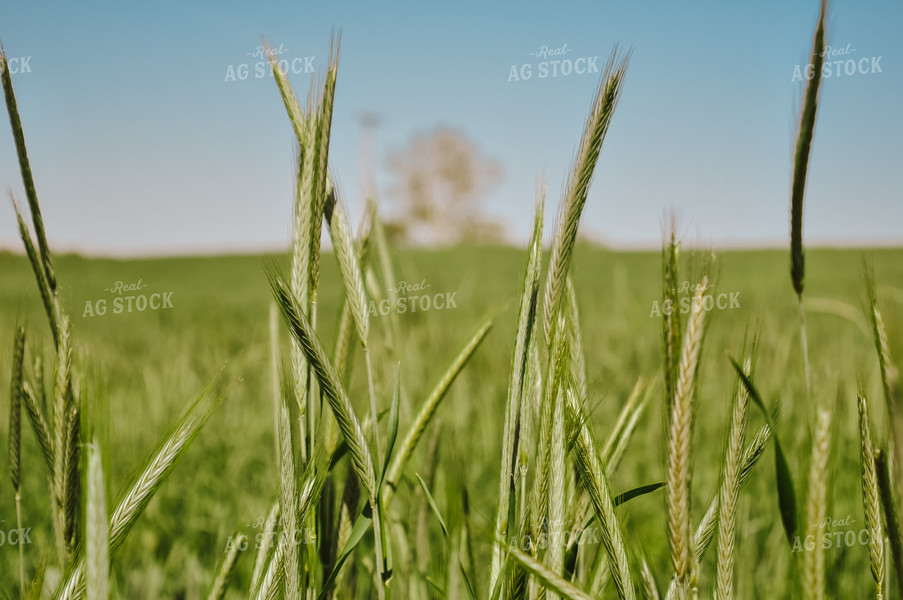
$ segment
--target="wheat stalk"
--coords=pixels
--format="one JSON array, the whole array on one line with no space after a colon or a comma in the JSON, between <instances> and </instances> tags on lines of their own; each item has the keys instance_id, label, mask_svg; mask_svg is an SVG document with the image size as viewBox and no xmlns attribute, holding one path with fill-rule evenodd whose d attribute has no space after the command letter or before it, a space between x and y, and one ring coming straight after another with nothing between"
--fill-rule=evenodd
<instances>
[{"instance_id":1,"label":"wheat stalk","mask_svg":"<svg viewBox=\"0 0 903 600\"><path fill-rule=\"evenodd\" d=\"M583 485L589 493L601 527L602 541L608 557L612 575L619 597L623 600L633 600L635 596L622 530L616 514L608 479L589 430L585 423L581 408L572 390L568 387L566 396L570 419L579 429L574 446L574 454Z\"/></svg>"},{"instance_id":2,"label":"wheat stalk","mask_svg":"<svg viewBox=\"0 0 903 600\"><path fill-rule=\"evenodd\" d=\"M828 409L819 409L813 439L813 448L809 479L809 492L807 500L806 513L808 521L807 528L807 538L816 539L821 525L825 520L827 513L827 491L828 463L830 451L830 436L831 414ZM803 586L806 599L822 600L825 596L825 555L821 544L817 544L813 550L805 552L803 558Z\"/></svg>"},{"instance_id":3,"label":"wheat stalk","mask_svg":"<svg viewBox=\"0 0 903 600\"><path fill-rule=\"evenodd\" d=\"M565 406L564 391L567 374L570 370L568 337L566 331L567 325L562 315L559 321L558 329L561 340L554 363L556 372L548 400L552 403L550 430L550 482L548 498L550 531L547 563L555 573L564 574L564 552L565 548L562 538L565 516L565 497L567 489L566 457L567 447L565 428Z\"/></svg>"},{"instance_id":4,"label":"wheat stalk","mask_svg":"<svg viewBox=\"0 0 903 600\"><path fill-rule=\"evenodd\" d=\"M35 397L35 395L27 381L22 381L22 400L28 417L52 481L54 473L55 457L53 447L53 440L45 417L41 407Z\"/></svg>"},{"instance_id":5,"label":"wheat stalk","mask_svg":"<svg viewBox=\"0 0 903 600\"><path fill-rule=\"evenodd\" d=\"M74 421L71 414L72 409L70 372L71 364L71 354L68 316L63 315L59 325L60 331L55 380L53 413L54 419L54 448L53 509L57 554L61 565L67 565L72 559L73 544L70 536L77 511L70 511L68 506L74 481L71 477L72 457L72 432L70 427Z\"/></svg>"},{"instance_id":6,"label":"wheat stalk","mask_svg":"<svg viewBox=\"0 0 903 600\"><path fill-rule=\"evenodd\" d=\"M284 558L283 567L285 572L284 583L284 592L286 600L300 600L302 591L300 577L301 573L300 566L299 547L293 543L292 537L298 526L298 504L296 484L296 478L290 418L288 408L283 400L280 406L280 417L278 433L280 442L280 461L281 529L278 543L282 548L282 554Z\"/></svg>"},{"instance_id":7,"label":"wheat stalk","mask_svg":"<svg viewBox=\"0 0 903 600\"><path fill-rule=\"evenodd\" d=\"M536 317L541 260L544 205L546 187L544 182L538 186L536 206L522 293L518 316L518 322L509 380L503 434L499 487L499 500L495 528L495 539L507 540L509 533L508 517L511 512L511 502L517 470L517 458L520 446L517 434L520 422L524 417L521 412L530 346L533 340ZM495 586L504 563L503 548L496 540L493 544L492 561L490 571L490 592Z\"/></svg>"},{"instance_id":8,"label":"wheat stalk","mask_svg":"<svg viewBox=\"0 0 903 600\"><path fill-rule=\"evenodd\" d=\"M874 455L876 474L882 509L884 513L886 529L890 547L890 556L894 565L898 594L903 598L903 538L899 512L899 506L894 496L890 473L889 458L886 452L876 448Z\"/></svg>"},{"instance_id":9,"label":"wheat stalk","mask_svg":"<svg viewBox=\"0 0 903 600\"><path fill-rule=\"evenodd\" d=\"M560 309L580 219L587 197L589 187L605 136L618 100L629 59L629 53L616 63L617 47L612 53L605 68L583 131L575 162L569 176L566 192L559 206L559 213L546 282L544 296L544 330L547 341L550 345L553 337L552 329Z\"/></svg>"},{"instance_id":10,"label":"wheat stalk","mask_svg":"<svg viewBox=\"0 0 903 600\"><path fill-rule=\"evenodd\" d=\"M653 574L645 556L642 556L640 564L640 572L645 596L647 600L659 600L660 596L658 590Z\"/></svg>"},{"instance_id":11,"label":"wheat stalk","mask_svg":"<svg viewBox=\"0 0 903 600\"><path fill-rule=\"evenodd\" d=\"M720 502L720 495L715 495L711 501L704 515L697 526L693 538L693 546L697 562L701 561L704 554L714 537L717 528ZM742 465L739 478L740 488L746 482L756 464L764 453L765 446L770 436L770 428L766 425L761 427L753 440L746 448L743 455ZM668 597L673 597L676 592L676 580L672 578L669 589Z\"/></svg>"},{"instance_id":12,"label":"wheat stalk","mask_svg":"<svg viewBox=\"0 0 903 600\"><path fill-rule=\"evenodd\" d=\"M671 551L671 561L680 587L687 590L692 575L691 552L690 504L692 409L691 400L703 334L705 315L703 300L708 281L707 277L703 277L695 292L682 349L675 389L675 396L671 405L667 475L668 537Z\"/></svg>"},{"instance_id":13,"label":"wheat stalk","mask_svg":"<svg viewBox=\"0 0 903 600\"><path fill-rule=\"evenodd\" d=\"M325 216L329 226L334 251L345 288L346 296L365 355L369 398L370 402L372 430L377 460L379 463L382 453L377 424L377 412L371 353L368 345L369 335L369 314L367 310L367 301L360 264L348 223L343 204L331 178L326 180L326 190L327 200L325 208Z\"/></svg>"},{"instance_id":14,"label":"wheat stalk","mask_svg":"<svg viewBox=\"0 0 903 600\"><path fill-rule=\"evenodd\" d=\"M9 437L9 454L10 478L15 495L17 528L20 533L22 528L21 489L20 491L21 475L21 407L23 399L23 369L26 334L24 327L18 322L15 328L13 347L12 370L10 380L10 408L8 433ZM25 597L24 550L24 545L19 543L19 564L20 596Z\"/></svg>"},{"instance_id":15,"label":"wheat stalk","mask_svg":"<svg viewBox=\"0 0 903 600\"><path fill-rule=\"evenodd\" d=\"M642 377L640 376L628 397L602 449L600 457L608 472L612 473L618 464L626 449L627 444L649 399L649 393L652 387L647 387Z\"/></svg>"},{"instance_id":16,"label":"wheat stalk","mask_svg":"<svg viewBox=\"0 0 903 600\"><path fill-rule=\"evenodd\" d=\"M731 414L731 421L725 457L719 503L718 549L715 599L730 600L733 596L734 547L736 542L735 535L737 504L740 485L740 475L743 445L747 421L748 391L741 381L737 386L737 399ZM744 370L749 377L751 370L751 362L747 360Z\"/></svg>"},{"instance_id":17,"label":"wheat stalk","mask_svg":"<svg viewBox=\"0 0 903 600\"><path fill-rule=\"evenodd\" d=\"M376 478L372 456L367 446L361 426L351 405L350 401L309 322L304 314L300 311L297 298L291 293L274 267L270 267L268 275L272 289L285 319L293 335L298 341L319 382L321 388L329 403L338 425L348 445L354 468L362 484L367 491L374 527L377 567L380 579L382 579L383 559L381 551L381 526L378 505ZM380 598L386 593L381 581L376 585Z\"/></svg>"},{"instance_id":18,"label":"wheat stalk","mask_svg":"<svg viewBox=\"0 0 903 600\"><path fill-rule=\"evenodd\" d=\"M14 137L19 165L34 226L40 254L40 269L36 266L36 270L42 270L50 296L56 297L56 280L34 181L28 157L23 128L18 110L5 50L0 47L0 78L3 88L12 132Z\"/></svg>"},{"instance_id":19,"label":"wheat stalk","mask_svg":"<svg viewBox=\"0 0 903 600\"><path fill-rule=\"evenodd\" d=\"M859 420L860 448L860 475L866 528L869 532L869 551L870 569L876 584L877 599L883 598L884 580L884 548L881 521L879 492L873 452L868 404L864 395L860 393L857 400Z\"/></svg>"},{"instance_id":20,"label":"wheat stalk","mask_svg":"<svg viewBox=\"0 0 903 600\"><path fill-rule=\"evenodd\" d=\"M344 380L350 368L350 355L355 325L353 318L349 299L344 297L336 333L336 339L333 357L333 361L340 379ZM358 264L362 270L367 269L370 253L370 248L376 222L375 204L369 203L365 217L361 222L356 241L356 252Z\"/></svg>"},{"instance_id":21,"label":"wheat stalk","mask_svg":"<svg viewBox=\"0 0 903 600\"><path fill-rule=\"evenodd\" d=\"M326 181L326 189L327 201L325 209L325 216L329 227L334 250L344 284L347 298L349 302L354 320L362 344L366 349L369 336L369 318L367 308L367 299L360 267L352 236L345 211L345 207L331 177Z\"/></svg>"},{"instance_id":22,"label":"wheat stalk","mask_svg":"<svg viewBox=\"0 0 903 600\"><path fill-rule=\"evenodd\" d=\"M259 583L253 591L251 596L255 600L275 600L279 595L282 579L284 576L282 546L281 544L276 544L265 572L263 573Z\"/></svg>"},{"instance_id":23,"label":"wheat stalk","mask_svg":"<svg viewBox=\"0 0 903 600\"><path fill-rule=\"evenodd\" d=\"M887 410L890 418L890 429L894 459L894 465L898 481L903 481L903 415L900 410L899 373L891 357L886 329L877 302L874 275L870 266L865 263L863 271L868 302L873 339L878 359L881 378Z\"/></svg>"},{"instance_id":24,"label":"wheat stalk","mask_svg":"<svg viewBox=\"0 0 903 600\"><path fill-rule=\"evenodd\" d=\"M311 202L312 208L311 260L310 283L312 302L316 302L319 274L320 245L323 215L327 200L327 179L329 148L338 66L338 59L341 43L340 37L337 43L334 38L330 44L330 50L326 78L318 104L313 143L315 165L313 198Z\"/></svg>"},{"instance_id":25,"label":"wheat stalk","mask_svg":"<svg viewBox=\"0 0 903 600\"><path fill-rule=\"evenodd\" d=\"M297 168L293 207L293 218L291 268L291 291L299 300L300 306L305 315L313 318L310 303L311 297L312 263L311 254L313 246L314 210L315 199L312 194L314 178L316 118L305 115L285 74L280 70L277 59L264 39L263 44L266 49L272 72L297 139ZM300 447L302 459L307 459L307 429L313 430L312 401L307 363L297 340L290 338L290 348L295 402L299 409L300 435Z\"/></svg>"},{"instance_id":26,"label":"wheat stalk","mask_svg":"<svg viewBox=\"0 0 903 600\"><path fill-rule=\"evenodd\" d=\"M802 235L803 204L807 173L817 111L820 84L824 59L825 35L825 24L827 1L822 0L818 22L814 35L810 62L813 66L813 76L808 82L803 100L795 150L793 178L791 190L791 276L793 287L797 294L801 332L801 347L803 356L807 395L811 392L810 372L804 308L802 302L805 268Z\"/></svg>"},{"instance_id":27,"label":"wheat stalk","mask_svg":"<svg viewBox=\"0 0 903 600\"><path fill-rule=\"evenodd\" d=\"M271 267L268 272L271 287L281 311L293 335L298 341L307 359L316 373L321 388L329 403L341 431L348 445L355 470L369 497L375 497L375 474L371 455L365 441L363 432L350 401L309 322L300 309L297 298L292 294L279 274Z\"/></svg>"},{"instance_id":28,"label":"wheat stalk","mask_svg":"<svg viewBox=\"0 0 903 600\"><path fill-rule=\"evenodd\" d=\"M28 228L17 204L13 199L12 204L16 215L20 236L33 271L46 313L55 345L58 347L60 335L58 321L59 306L56 295L49 286L45 270Z\"/></svg>"},{"instance_id":29,"label":"wheat stalk","mask_svg":"<svg viewBox=\"0 0 903 600\"><path fill-rule=\"evenodd\" d=\"M672 216L669 222L669 231L662 248L663 282L663 303L670 306L671 310L662 312L662 326L664 361L665 400L667 412L670 416L671 407L675 394L681 338L681 328L680 311L676 310L678 299L678 256L680 247L676 240L676 217Z\"/></svg>"},{"instance_id":30,"label":"wheat stalk","mask_svg":"<svg viewBox=\"0 0 903 600\"><path fill-rule=\"evenodd\" d=\"M268 514L259 547L251 580L251 590L257 589L260 584L264 571L267 566L267 559L270 555L276 535L277 524L276 521L280 515L280 503L275 501Z\"/></svg>"},{"instance_id":31,"label":"wheat stalk","mask_svg":"<svg viewBox=\"0 0 903 600\"><path fill-rule=\"evenodd\" d=\"M174 431L163 443L125 493L110 518L110 557L115 554L156 492L170 473L183 454L224 398L224 392L218 392L211 397L209 387L188 410L177 425ZM72 600L82 597L85 592L85 562L83 557L78 557L62 581L53 597L58 600Z\"/></svg>"},{"instance_id":32,"label":"wheat stalk","mask_svg":"<svg viewBox=\"0 0 903 600\"><path fill-rule=\"evenodd\" d=\"M208 596L208 600L222 600L225 596L226 588L235 568L241 547L246 543L248 537L243 534L237 534L232 538L233 542L231 545L217 570L217 575L212 585Z\"/></svg>"},{"instance_id":33,"label":"wheat stalk","mask_svg":"<svg viewBox=\"0 0 903 600\"><path fill-rule=\"evenodd\" d=\"M570 349L570 373L576 385L579 395L584 398L588 396L588 390L586 372L586 361L584 356L582 335L580 329L580 319L575 288L572 278L569 274L566 280L568 342Z\"/></svg>"}]
</instances>

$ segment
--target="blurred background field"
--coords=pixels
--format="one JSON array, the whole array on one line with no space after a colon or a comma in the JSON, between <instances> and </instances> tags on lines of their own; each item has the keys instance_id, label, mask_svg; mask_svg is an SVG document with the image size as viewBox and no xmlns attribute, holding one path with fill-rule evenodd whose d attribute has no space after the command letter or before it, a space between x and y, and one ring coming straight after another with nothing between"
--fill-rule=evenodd
<instances>
[{"instance_id":1,"label":"blurred background field","mask_svg":"<svg viewBox=\"0 0 903 600\"><path fill-rule=\"evenodd\" d=\"M239 530L254 538L256 520L265 518L279 484L274 450L269 348L270 297L261 256L111 260L64 255L55 259L62 297L71 314L77 373L86 382L89 395L105 398L110 407L111 481L114 495L187 406L222 368L227 379L242 378L155 498L113 563L120 598L198 598L204 595L230 536ZM495 512L504 403L525 253L509 247L461 246L436 250L399 250L395 253L397 281L429 284L428 293L455 293L456 308L398 315L402 385L401 428L408 427L415 408L483 317L497 312L496 324L439 409L437 426L443 428L437 485L456 477L467 487L477 530L491 532ZM802 494L808 466L810 416L805 409L796 300L789 283L787 250L737 250L716 253L714 293L736 293L740 307L710 312L700 372L694 440L693 523L697 522L718 484L734 376L725 354L738 355L746 330L761 333L756 381L767 401L781 401L780 433ZM592 428L602 438L639 377L652 382L651 399L612 483L615 492L664 479L665 453L660 317L651 316L653 303L661 299L661 258L658 252L615 252L589 245L579 245L573 268L587 362ZM855 400L857 380L861 380L878 407L882 407L875 350L867 329L860 250L808 249L805 304L815 396L837 398L828 514L839 521L851 515L850 531L863 529ZM790 572L796 559L783 536L777 509L771 446L740 495L737 584L739 598L798 598ZM31 269L25 257L0 253L0 345L10 346L17 318L28 324L28 352L51 358L53 349ZM23 453L23 520L33 542L24 549L30 566L54 547L46 479L33 435L26 431ZM879 300L890 337L892 356L903 357L903 249L870 249L866 254L874 266ZM669 571L662 491L625 504L626 534L645 548L661 583ZM870 583L867 546L856 545L827 549L830 596L855 599ZM317 303L320 335L331 352L342 289L334 258L327 255ZM140 281L148 287L136 293L172 292L172 308L112 315L110 286ZM0 468L0 530L15 528L15 508L5 460ZM427 448L419 447L403 484L395 517L404 528L412 473L421 472ZM0 546L0 587L17 584L17 547ZM375 363L377 396L387 404L394 382L394 365L382 358ZM366 414L366 385L361 368L354 368L349 390L360 416ZM680 279L695 284L708 253L698 253L684 261ZM0 352L0 386L5 416L10 373L10 352ZM374 318L375 357L384 357L386 316ZM247 589L254 556L239 561L236 589ZM476 538L477 565L488 564L489 538ZM106 297L106 315L83 316L86 304ZM883 409L875 409L876 441L888 437ZM760 413L752 411L750 432L763 423ZM478 587L485 589L488 574L477 569ZM6 417L0 420L0 438L6 440ZM404 549L395 560L404 565ZM355 365L364 360L356 349Z\"/></svg>"}]
</instances>

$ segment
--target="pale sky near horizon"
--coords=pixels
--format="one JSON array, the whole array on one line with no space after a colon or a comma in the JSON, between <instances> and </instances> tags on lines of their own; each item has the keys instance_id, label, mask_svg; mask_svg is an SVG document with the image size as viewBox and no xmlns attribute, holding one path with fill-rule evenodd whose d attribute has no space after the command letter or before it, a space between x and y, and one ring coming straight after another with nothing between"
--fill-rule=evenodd
<instances>
[{"instance_id":1,"label":"pale sky near horizon","mask_svg":"<svg viewBox=\"0 0 903 600\"><path fill-rule=\"evenodd\" d=\"M342 44L330 159L347 197L355 226L362 210L358 192L359 118L365 111L380 115L375 135L375 178L383 202L390 183L385 156L415 136L441 126L460 130L504 168L501 182L486 199L485 210L504 223L514 244L527 241L538 174L545 172L549 180L548 219L551 223L600 73L540 77L540 47L565 48L567 60L595 57L600 72L615 42L633 51L624 90L603 148L580 232L618 247L659 247L664 212L677 210L686 239L716 246L787 245L792 148L804 80L794 81L794 69L807 63L819 2L704 2L432 3L390 0L377 6L347 1L314 4L306 2L10 3L0 11L0 39L18 71L12 75L51 246L54 250L118 256L255 251L284 247L289 238L292 191L293 133L272 77L257 77L255 50L264 36L298 72L311 64L319 75L326 67L331 31L341 30ZM903 7L898 1L831 1L827 43L848 53L829 58L834 75L824 81L806 195L804 234L809 245L903 245L903 74L903 42L898 33ZM25 201L6 116L0 118L0 184ZM21 249L10 203L0 200L0 249ZM310 74L290 75L298 96L306 96ZM530 80L511 80L524 64L533 65Z\"/></svg>"}]
</instances>

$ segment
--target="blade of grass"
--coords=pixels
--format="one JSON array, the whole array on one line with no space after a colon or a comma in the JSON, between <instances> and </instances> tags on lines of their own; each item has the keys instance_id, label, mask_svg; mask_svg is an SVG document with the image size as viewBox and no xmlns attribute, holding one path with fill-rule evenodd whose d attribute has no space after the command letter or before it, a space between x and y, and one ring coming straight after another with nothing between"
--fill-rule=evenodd
<instances>
[{"instance_id":1,"label":"blade of grass","mask_svg":"<svg viewBox=\"0 0 903 600\"><path fill-rule=\"evenodd\" d=\"M491 317L480 325L445 371L425 401L404 438L398 451L391 462L385 481L389 488L384 491L384 501L386 507L390 506L393 495L402 474L413 453L413 451L451 385L485 337L493 324Z\"/></svg>"},{"instance_id":2,"label":"blade of grass","mask_svg":"<svg viewBox=\"0 0 903 600\"><path fill-rule=\"evenodd\" d=\"M590 596L563 578L529 555L517 548L508 546L508 556L516 561L527 571L540 582L542 586L564 598L571 600L592 600Z\"/></svg>"},{"instance_id":3,"label":"blade of grass","mask_svg":"<svg viewBox=\"0 0 903 600\"><path fill-rule=\"evenodd\" d=\"M331 586L345 562L362 539L364 535L371 525L372 519L361 514L356 521L352 530L349 538L342 550L339 554L332 572L326 580L323 589L318 597L318 600L326 600Z\"/></svg>"}]
</instances>

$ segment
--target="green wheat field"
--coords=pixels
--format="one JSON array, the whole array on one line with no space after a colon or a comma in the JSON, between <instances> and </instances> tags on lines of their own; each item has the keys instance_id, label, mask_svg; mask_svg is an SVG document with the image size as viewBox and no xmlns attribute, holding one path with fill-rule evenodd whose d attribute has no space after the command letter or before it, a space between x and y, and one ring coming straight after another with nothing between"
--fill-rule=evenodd
<instances>
[{"instance_id":1,"label":"green wheat field","mask_svg":"<svg viewBox=\"0 0 903 600\"><path fill-rule=\"evenodd\" d=\"M220 369L241 379L153 500L112 565L120 598L199 598L205 595L230 537L239 531L255 539L274 499L277 482L269 357L269 295L262 256L248 256L118 261L62 256L56 261L63 293L71 307L76 352L90 393L106 396L110 409L110 485L114 493L130 477L188 404ZM516 315L514 306L497 313L518 296L526 253L506 248L457 248L439 251L414 250L396 253L398 279L428 283L434 290L457 291L456 309L399 315L402 385L401 424L406 425L455 354L487 314L498 314L495 325L448 393L431 427L441 431L435 497L445 515L445 488L453 483L468 489L474 531L475 577L485 588L496 499L506 388ZM798 343L795 298L788 288L785 251L719 252L717 290L739 291L740 308L712 312L702 360L697 405L692 513L698 519L717 489L735 378L725 353L736 354L747 327L760 329L759 384L764 397L782 403L781 429L793 471L804 482L810 444ZM660 254L612 252L580 245L575 256L575 278L586 359L593 431L604 440L639 378L651 385L648 402L611 484L615 493L664 479L666 464L660 318L649 316L660 294ZM830 310L811 313L807 323L817 393L836 403L828 514L838 521L852 514L852 524L838 529L859 533L864 522L858 471L857 378L862 378L874 399L882 395L878 365L865 316L859 250L810 250L809 292ZM763 598L800 598L792 571L798 555L785 540L778 516L770 449L740 493L741 537L737 545L738 595ZM5 284L0 294L0 339L11 340L16 316L29 326L29 354L52 356L49 333L27 258L0 255ZM46 475L33 437L23 435L23 525L33 527L26 556L31 566L54 547ZM647 549L650 565L661 581L669 570L663 494L658 491L625 504L621 515L632 544ZM829 584L840 599L856 597L869 586L868 548L857 543L827 549ZM869 250L879 287L889 332L899 332L903 313L903 249ZM116 282L142 279L150 290L172 291L172 309L114 314L108 289ZM322 339L333 339L340 307L340 279L332 256L325 256L320 305ZM395 517L413 539L419 498L415 474L429 471L427 444L414 456ZM439 585L448 575L447 552L437 520L429 520L428 564ZM417 548L397 553L399 597L407 597L407 578L416 576ZM17 583L17 550L7 544L0 552L2 584L12 589ZM377 396L388 400L395 382L393 364L379 364ZM357 368L349 390L360 414L365 414L366 382ZM254 556L242 557L232 584L236 590L248 589ZM0 503L6 531L15 527L13 496L6 484ZM82 318L86 302L108 298L107 315ZM0 355L0 389L9 390L10 353ZM712 586L712 556L702 564L701 586ZM376 345L383 353L385 320L374 323ZM842 316L841 302L859 315L860 326ZM344 477L338 477L333 492L341 495ZM761 415L751 415L754 427L762 423ZM0 427L4 441L9 433L5 421ZM891 335L900 356L900 336ZM358 349L355 366L364 363Z\"/></svg>"},{"instance_id":2,"label":"green wheat field","mask_svg":"<svg viewBox=\"0 0 903 600\"><path fill-rule=\"evenodd\" d=\"M581 241L577 233L588 187L628 69L630 56L613 52L590 110L566 189L559 201L538 185L533 231L522 231L522 247L466 246L432 249L397 247L387 241L377 201L370 201L362 223L352 223L327 165L337 66L335 49L326 75L303 106L278 68L273 72L299 147L291 248L277 254L117 260L55 254L53 232L45 230L19 115L4 55L0 68L27 198L15 202L24 254L0 253L0 389L2 460L0 496L0 598L530 599L643 598L899 598L903 592L903 539L899 513L903 434L897 366L903 353L903 248L837 249L808 247L802 236L803 199L819 91L819 76L810 80L802 102L789 201L791 222L787 249L715 250L681 241L679 223L664 214L661 251L617 252ZM558 220L543 224L544 203L559 204ZM823 48L825 4L812 46Z\"/></svg>"}]
</instances>

